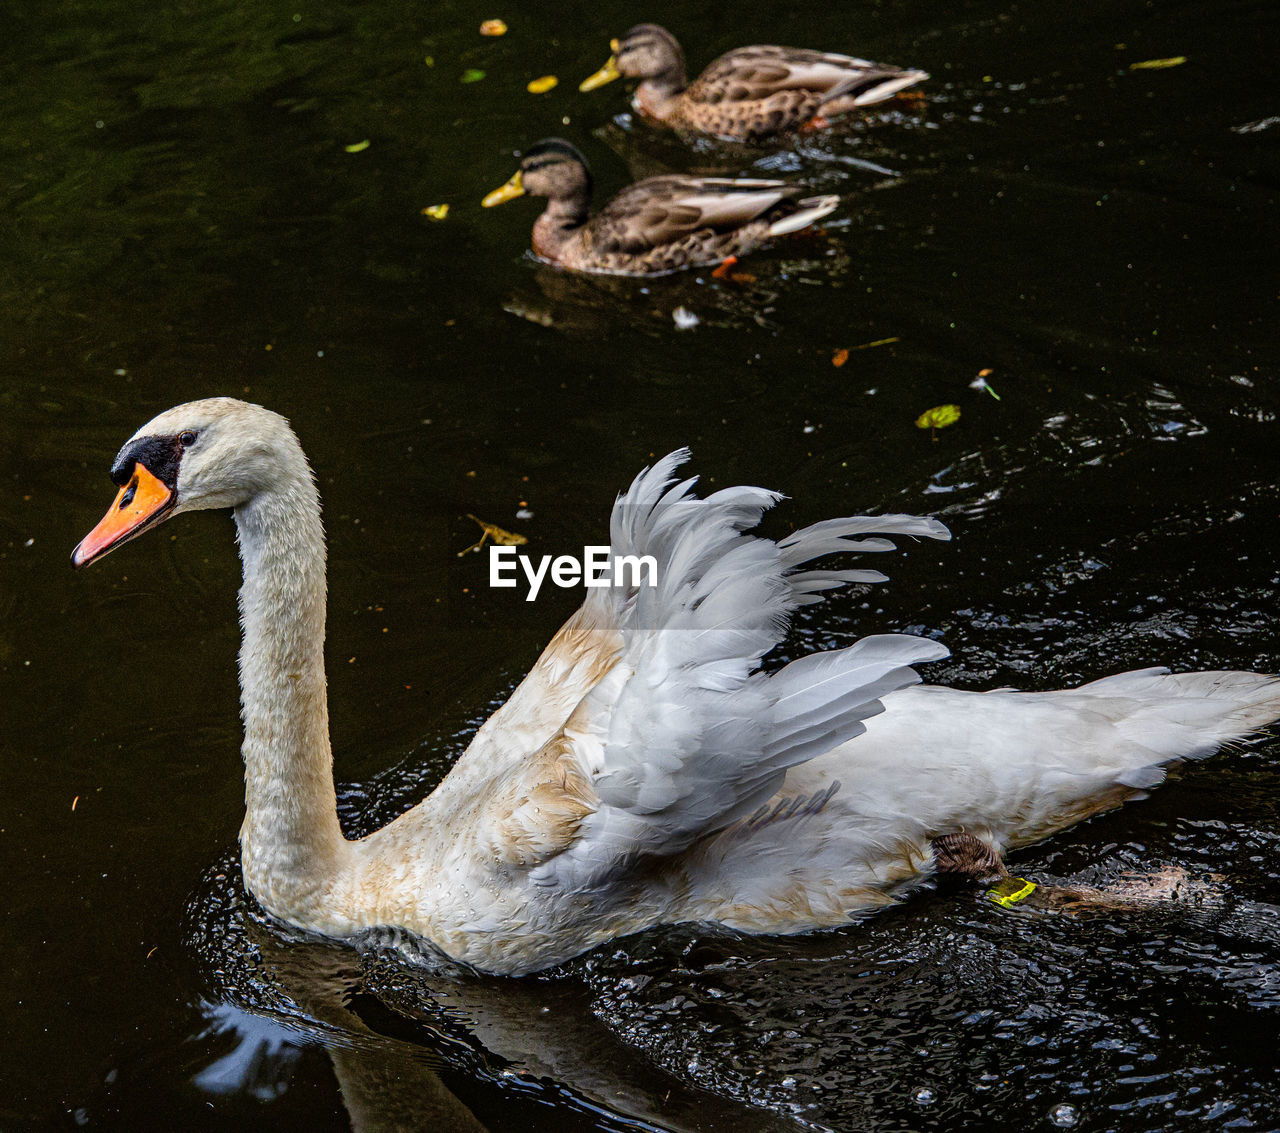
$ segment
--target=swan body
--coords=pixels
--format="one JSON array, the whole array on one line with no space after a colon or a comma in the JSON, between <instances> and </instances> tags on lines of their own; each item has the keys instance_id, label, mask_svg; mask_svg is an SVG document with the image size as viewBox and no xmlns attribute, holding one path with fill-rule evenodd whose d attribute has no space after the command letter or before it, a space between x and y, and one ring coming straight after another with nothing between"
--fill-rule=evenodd
<instances>
[{"instance_id":1,"label":"swan body","mask_svg":"<svg viewBox=\"0 0 1280 1133\"><path fill-rule=\"evenodd\" d=\"M841 54L771 45L738 48L717 58L691 84L687 80L683 52L673 34L658 25L641 23L611 43L612 54L603 67L580 84L580 90L589 91L620 77L639 80L632 100L636 111L648 119L686 132L706 134L729 141L765 142L805 127L885 101L904 89L930 77L922 70L904 69Z\"/></svg>"},{"instance_id":2,"label":"swan body","mask_svg":"<svg viewBox=\"0 0 1280 1133\"><path fill-rule=\"evenodd\" d=\"M673 454L641 474L613 508L610 533L613 552L655 555L658 584L593 588L506 703L486 722L438 788L419 805L364 839L346 840L337 821L324 673L325 553L317 491L300 445L283 418L258 406L219 397L169 409L127 442L111 470L121 494L72 557L81 567L182 510L232 507L245 571L240 598L246 814L240 837L245 885L271 914L302 928L340 939L379 925L407 929L461 962L495 973L521 974L556 963L608 939L668 921L714 921L750 932L791 932L846 923L933 872L932 839L958 830L978 835L998 852L1042 838L1155 785L1170 760L1202 756L1280 716L1280 682L1251 673L1128 672L1068 691L971 693L916 685L911 665L947 654L936 642L903 635L881 635L762 674L759 660L780 641L789 612L843 583L883 581L874 569L814 569L810 560L837 552L890 551L887 535L948 538L934 519L891 515L828 520L774 542L746 534L778 496L756 488L729 488L700 501L673 474L684 453Z\"/></svg>"},{"instance_id":3,"label":"swan body","mask_svg":"<svg viewBox=\"0 0 1280 1133\"><path fill-rule=\"evenodd\" d=\"M592 181L584 156L567 141L549 137L529 147L512 179L483 198L483 207L492 207L526 194L548 198L547 207L535 223L532 235L533 252L542 259L564 269L620 275L653 276L718 262L747 253L775 237L800 231L834 210L840 202L837 195L804 196L806 188L773 179L707 177L670 175L648 178L627 187L608 201L593 217L589 215Z\"/></svg>"}]
</instances>

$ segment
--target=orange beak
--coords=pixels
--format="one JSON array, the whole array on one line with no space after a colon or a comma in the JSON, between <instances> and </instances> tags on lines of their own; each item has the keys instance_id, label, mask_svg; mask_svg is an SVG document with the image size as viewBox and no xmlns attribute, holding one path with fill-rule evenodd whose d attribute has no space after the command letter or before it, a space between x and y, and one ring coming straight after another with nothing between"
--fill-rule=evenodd
<instances>
[{"instance_id":1,"label":"orange beak","mask_svg":"<svg viewBox=\"0 0 1280 1133\"><path fill-rule=\"evenodd\" d=\"M171 509L176 501L172 490L138 462L128 483L121 489L111 507L101 521L78 545L72 555L72 564L77 568L84 567L161 520Z\"/></svg>"}]
</instances>

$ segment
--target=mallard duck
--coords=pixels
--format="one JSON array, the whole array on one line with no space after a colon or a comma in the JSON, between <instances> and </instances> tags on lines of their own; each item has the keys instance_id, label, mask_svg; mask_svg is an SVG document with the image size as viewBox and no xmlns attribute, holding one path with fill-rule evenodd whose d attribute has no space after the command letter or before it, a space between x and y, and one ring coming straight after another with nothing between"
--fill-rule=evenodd
<instances>
[{"instance_id":1,"label":"mallard duck","mask_svg":"<svg viewBox=\"0 0 1280 1133\"><path fill-rule=\"evenodd\" d=\"M520 974L555 964L607 940L664 923L706 921L753 933L788 933L846 924L930 875L955 847L936 841L957 833L980 839L994 854L1041 839L1154 786L1170 761L1203 756L1280 716L1280 680L1251 673L1130 672L1057 693L971 692L920 686L913 666L948 654L938 642L908 635L877 635L764 672L761 660L781 642L790 614L843 584L883 582L878 570L812 566L825 555L892 551L890 536L947 539L949 531L935 519L895 514L829 519L774 540L748 533L780 496L756 487L728 487L700 500L676 471L688 453L674 452L639 474L614 505L609 524L613 575L592 588L508 701L485 723L433 794L383 828L355 842L344 837L336 812L325 675L325 549L316 484L300 444L283 416L237 400L217 397L169 409L141 428L121 449L110 471L120 494L72 555L79 568L184 511L231 508L242 561L240 675L247 812L240 835L244 885L269 913L304 930L342 939L382 926L404 930L456 960L493 973Z\"/></svg>"},{"instance_id":2,"label":"mallard duck","mask_svg":"<svg viewBox=\"0 0 1280 1133\"><path fill-rule=\"evenodd\" d=\"M769 45L742 47L718 57L691 85L687 80L683 53L673 34L655 24L641 24L611 42L612 54L603 67L580 84L580 90L589 91L621 77L641 80L633 95L633 107L645 117L681 130L698 132L729 140L760 142L810 125L821 126L827 119L882 102L903 89L930 77L923 70L906 70L839 54Z\"/></svg>"},{"instance_id":3,"label":"mallard duck","mask_svg":"<svg viewBox=\"0 0 1280 1133\"><path fill-rule=\"evenodd\" d=\"M770 238L799 231L837 208L838 196L804 196L805 189L778 180L667 176L647 178L619 192L592 217L588 214L593 181L584 156L569 142L555 138L539 141L524 154L519 169L508 182L483 198L483 207L492 207L525 194L548 197L548 205L533 227L532 244L535 255L557 266L579 271L641 276L663 275L680 269L718 263L756 248Z\"/></svg>"}]
</instances>

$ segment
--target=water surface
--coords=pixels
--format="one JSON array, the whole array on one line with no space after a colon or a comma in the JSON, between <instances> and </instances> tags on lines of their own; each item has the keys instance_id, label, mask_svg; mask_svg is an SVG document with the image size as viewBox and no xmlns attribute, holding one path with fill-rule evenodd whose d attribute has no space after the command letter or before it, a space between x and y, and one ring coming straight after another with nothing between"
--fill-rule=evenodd
<instances>
[{"instance_id":1,"label":"water surface","mask_svg":"<svg viewBox=\"0 0 1280 1133\"><path fill-rule=\"evenodd\" d=\"M372 830L424 794L574 606L574 596L551 591L531 605L487 589L468 512L525 532L539 554L600 541L611 498L652 456L689 443L705 484L762 483L792 496L773 529L875 507L940 515L956 539L896 556L888 585L805 611L788 655L889 629L937 635L954 650L926 679L972 688L1049 688L1147 664L1277 670L1276 204L1280 107L1269 79L1278 17L1266 3L868 4L515 5L368 3L64 3L11 12L0 90L4 257L0 258L0 687L6 1039L0 1125L369 1128L380 1118L446 1128L1052 1128L1051 1114L1087 1129L1273 1128L1280 971L1280 822L1274 740L1178 771L1154 796L1018 856L1022 873L1095 882L1172 864L1211 888L1199 905L1080 920L1007 914L965 892L921 892L896 911L837 933L768 941L684 927L633 937L530 981L479 980L409 962L385 940L358 951L282 936L242 896L233 851L241 814L233 530L225 515L194 515L74 576L66 556L110 501L109 461L134 428L171 403L220 393L252 398L290 416L320 477L330 544L329 666L336 769L349 831ZM557 132L588 152L601 194L669 168L789 176L846 198L824 231L750 258L751 283L691 274L649 282L566 279L525 256L535 205L478 208L530 141ZM931 71L927 103L896 106L848 131L808 136L794 153L683 146L630 120L619 88L576 94L618 32L645 18L671 25L694 65L752 40L842 49ZM933 438L912 423L925 408L950 401L963 417ZM524 83L549 72L561 85L535 98ZM1131 71L1130 63L1183 55L1182 66ZM496 14L512 29L497 41L476 34ZM674 328L678 306L700 317L693 331ZM1002 399L969 387L983 368Z\"/></svg>"}]
</instances>

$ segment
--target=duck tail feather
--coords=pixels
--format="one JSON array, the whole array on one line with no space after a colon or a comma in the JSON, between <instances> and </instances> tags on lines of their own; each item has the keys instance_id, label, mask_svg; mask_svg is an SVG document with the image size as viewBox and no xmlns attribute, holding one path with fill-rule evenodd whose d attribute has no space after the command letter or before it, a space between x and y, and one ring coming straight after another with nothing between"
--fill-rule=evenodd
<instances>
[{"instance_id":1,"label":"duck tail feather","mask_svg":"<svg viewBox=\"0 0 1280 1133\"><path fill-rule=\"evenodd\" d=\"M922 70L908 70L874 77L879 81L874 81L855 93L850 91L845 94L854 94L853 105L859 107L873 105L887 100L900 91L915 84L926 80L931 76Z\"/></svg>"},{"instance_id":2,"label":"duck tail feather","mask_svg":"<svg viewBox=\"0 0 1280 1133\"><path fill-rule=\"evenodd\" d=\"M773 222L769 229L769 236L779 236L796 232L808 227L822 217L834 211L840 203L840 198L836 195L824 195L800 199L797 203L797 210Z\"/></svg>"}]
</instances>

